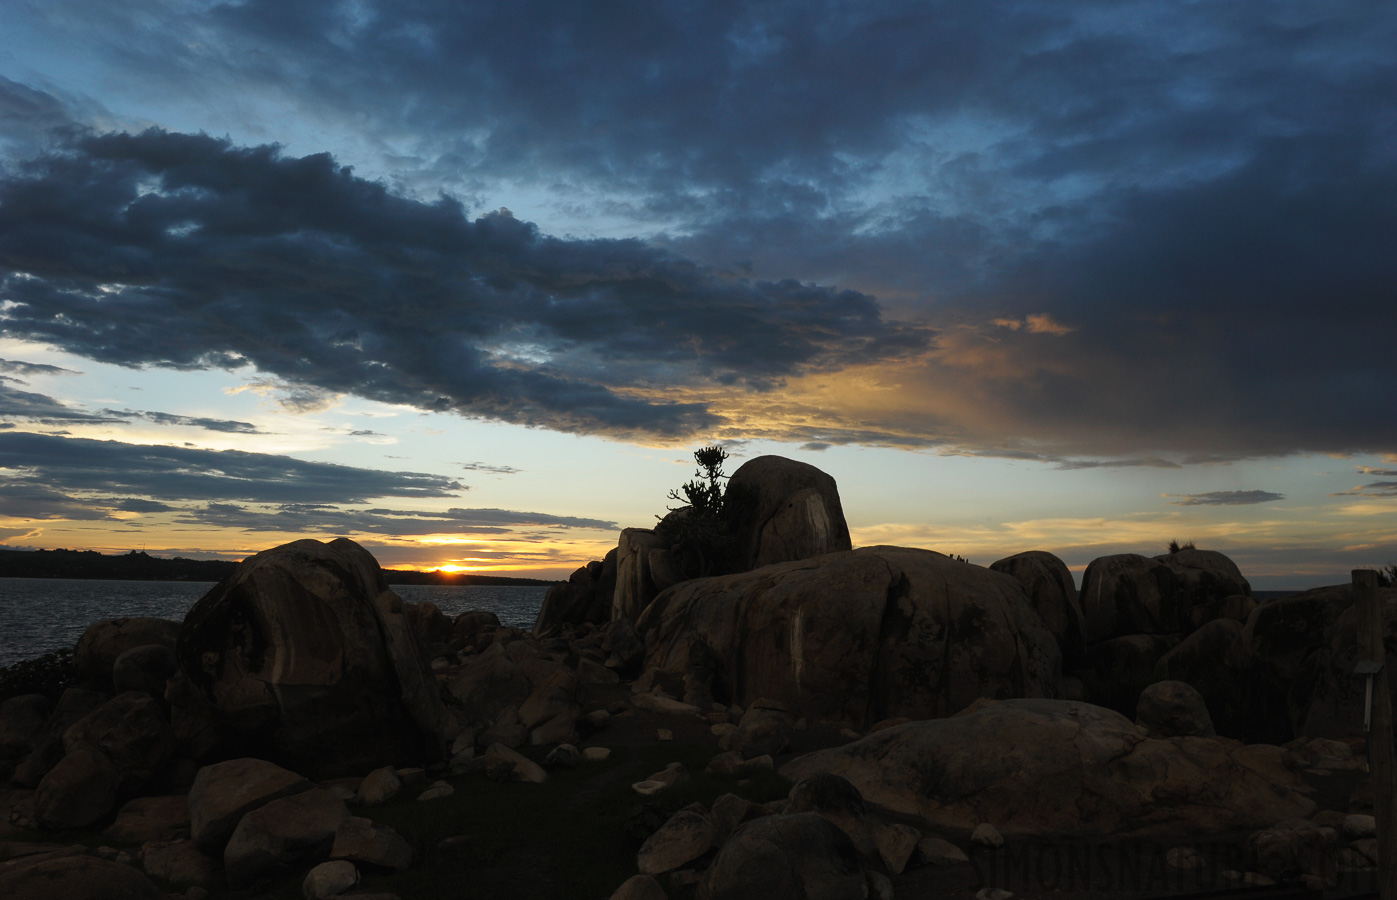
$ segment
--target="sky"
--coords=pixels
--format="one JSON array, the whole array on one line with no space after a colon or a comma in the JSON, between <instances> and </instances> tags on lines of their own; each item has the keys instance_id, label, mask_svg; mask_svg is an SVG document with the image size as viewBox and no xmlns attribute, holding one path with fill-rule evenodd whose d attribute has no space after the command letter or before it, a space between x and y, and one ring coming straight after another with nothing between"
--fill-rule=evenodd
<instances>
[{"instance_id":1,"label":"sky","mask_svg":"<svg viewBox=\"0 0 1397 900\"><path fill-rule=\"evenodd\" d=\"M773 452L816 465L836 478L855 545L896 544L959 554L981 565L1023 550L1051 550L1080 572L1102 554L1163 552L1171 538L1229 554L1258 590L1347 582L1351 568L1397 563L1397 357L1390 335L1397 284L1397 6L1365 0L1298 2L604 2L5 0L0 42L0 545L236 559L299 537L354 537L387 566L561 577L615 545L620 527L651 527L705 445L721 442L736 465Z\"/></svg>"}]
</instances>

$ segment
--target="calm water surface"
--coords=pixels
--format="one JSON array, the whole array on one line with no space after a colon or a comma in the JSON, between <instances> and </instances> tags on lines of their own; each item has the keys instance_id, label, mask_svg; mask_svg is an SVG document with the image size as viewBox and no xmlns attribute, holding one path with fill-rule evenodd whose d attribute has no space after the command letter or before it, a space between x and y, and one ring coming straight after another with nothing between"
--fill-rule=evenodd
<instances>
[{"instance_id":1,"label":"calm water surface","mask_svg":"<svg viewBox=\"0 0 1397 900\"><path fill-rule=\"evenodd\" d=\"M62 648L72 648L88 624L102 619L145 616L182 620L191 607L212 587L213 583L0 578L0 667ZM474 608L494 611L503 624L521 628L531 628L548 587L529 586L517 587L401 585L391 587L407 602L433 602L449 617Z\"/></svg>"}]
</instances>

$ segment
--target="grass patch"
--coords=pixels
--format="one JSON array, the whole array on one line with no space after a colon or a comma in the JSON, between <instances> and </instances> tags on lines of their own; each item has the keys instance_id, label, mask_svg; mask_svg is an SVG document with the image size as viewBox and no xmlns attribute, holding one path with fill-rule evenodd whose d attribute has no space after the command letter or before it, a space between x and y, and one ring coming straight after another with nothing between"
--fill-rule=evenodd
<instances>
[{"instance_id":1,"label":"grass patch","mask_svg":"<svg viewBox=\"0 0 1397 900\"><path fill-rule=\"evenodd\" d=\"M635 872L635 855L645 837L674 812L695 801L707 805L729 791L759 803L786 796L790 782L771 771L744 779L703 773L713 749L697 745L659 744L636 749L618 748L607 761L554 772L544 784L496 783L480 774L447 778L457 793L439 800L418 803L412 790L410 797L364 811L377 822L390 825L410 841L418 855L412 867L401 873L365 876L366 887L414 898L531 897L606 897ZM678 760L690 770L690 780L647 799L634 793L630 785ZM441 847L444 838L458 839Z\"/></svg>"}]
</instances>

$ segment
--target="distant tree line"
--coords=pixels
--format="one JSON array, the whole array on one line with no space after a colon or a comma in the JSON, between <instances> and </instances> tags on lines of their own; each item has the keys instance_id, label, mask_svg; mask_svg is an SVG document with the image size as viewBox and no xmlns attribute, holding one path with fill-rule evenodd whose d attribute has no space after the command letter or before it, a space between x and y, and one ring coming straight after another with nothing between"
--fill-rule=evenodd
<instances>
[{"instance_id":1,"label":"distant tree line","mask_svg":"<svg viewBox=\"0 0 1397 900\"><path fill-rule=\"evenodd\" d=\"M231 575L238 565L238 561L156 557L139 550L120 555L105 555L98 552L62 549L44 550L16 550L0 549L0 577L55 578L117 580L218 582ZM505 576L384 569L384 576L389 585L547 586L557 582Z\"/></svg>"}]
</instances>

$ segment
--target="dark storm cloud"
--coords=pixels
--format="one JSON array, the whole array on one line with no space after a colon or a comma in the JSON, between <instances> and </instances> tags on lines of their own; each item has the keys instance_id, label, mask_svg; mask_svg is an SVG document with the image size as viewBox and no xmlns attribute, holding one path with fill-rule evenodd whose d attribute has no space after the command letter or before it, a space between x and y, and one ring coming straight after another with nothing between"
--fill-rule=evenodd
<instances>
[{"instance_id":1,"label":"dark storm cloud","mask_svg":"<svg viewBox=\"0 0 1397 900\"><path fill-rule=\"evenodd\" d=\"M248 434L265 434L251 423L232 420L217 419L206 417L195 417L151 411L123 410L104 409L101 414L125 420L140 419L161 425L195 427L218 432Z\"/></svg>"},{"instance_id":2,"label":"dark storm cloud","mask_svg":"<svg viewBox=\"0 0 1397 900\"><path fill-rule=\"evenodd\" d=\"M193 417L153 411L104 409L95 414L69 406L54 398L42 394L14 389L5 384L5 376L0 375L0 415L53 425L63 423L110 424L139 419L160 425L194 427L225 433L262 434L260 430L250 423L204 417Z\"/></svg>"},{"instance_id":3,"label":"dark storm cloud","mask_svg":"<svg viewBox=\"0 0 1397 900\"><path fill-rule=\"evenodd\" d=\"M393 472L298 460L288 457L239 451L212 451L185 447L151 446L34 434L0 432L0 469L9 470L5 484L17 491L36 489L40 485L68 496L91 493L139 495L155 501L246 501L276 503L362 503L374 497L434 498L451 497L466 489L458 482L438 476L411 472Z\"/></svg>"},{"instance_id":4,"label":"dark storm cloud","mask_svg":"<svg viewBox=\"0 0 1397 900\"><path fill-rule=\"evenodd\" d=\"M72 115L62 102L51 94L11 80L0 74L0 148L14 154L27 155L42 149L48 142L54 130L71 127Z\"/></svg>"},{"instance_id":5,"label":"dark storm cloud","mask_svg":"<svg viewBox=\"0 0 1397 900\"><path fill-rule=\"evenodd\" d=\"M508 534L523 526L617 530L616 523L592 519L497 509L450 509L444 512L407 511L386 509L346 510L315 504L283 504L269 507L251 508L235 504L212 503L190 510L176 520L184 523L258 531L297 533L373 533L398 536L417 536L448 533L486 535Z\"/></svg>"},{"instance_id":6,"label":"dark storm cloud","mask_svg":"<svg viewBox=\"0 0 1397 900\"><path fill-rule=\"evenodd\" d=\"M446 197L429 204L404 199L339 167L327 155L283 160L273 147L237 148L209 137L149 132L82 138L62 153L35 159L0 184L0 264L6 272L0 321L8 335L43 341L104 362L182 368L252 364L287 381L394 403L577 431L677 435L714 424L714 416L699 403L629 396L626 387L727 384L770 390L788 376L915 352L926 343L924 332L883 322L871 296L794 282L735 281L638 241L564 241L499 212L471 221Z\"/></svg>"},{"instance_id":7,"label":"dark storm cloud","mask_svg":"<svg viewBox=\"0 0 1397 900\"><path fill-rule=\"evenodd\" d=\"M192 366L253 362L288 382L582 432L685 434L709 429L718 413L665 390L694 383L770 388L787 375L917 350L921 335L882 324L848 329L835 292L780 286L780 278L857 287L895 312L981 333L1014 364L997 371L953 362L947 343L908 393L959 395L981 415L950 430L866 421L788 439L968 447L1010 452L1031 439L1047 459L1232 458L1297 451L1393 450L1394 418L1373 414L1397 373L1394 357L1358 345L1383 318L1393 282L1397 176L1397 9L1365 0L1310 4L931 2L587 5L538 0L507 4L290 4L261 0L169 15L165 5L54 0L15 13L56 33L77 33L151 95L193 101L246 94L369 147L405 194L507 195L511 183L656 238L651 243L550 240L506 220L467 221L445 201L417 204L351 180L322 158L283 161L257 150L174 151L174 136L85 145L28 170L26 185L52 189L32 241L3 258L38 267L49 234L77 240L34 281L8 283L5 297L23 302L15 331L116 361ZM385 327L376 310L415 296L414 312L456 310L419 359L401 348L425 314ZM129 285L100 322L46 320L32 311L56 296L85 314L102 279ZM154 324L167 314L194 325L191 346L172 350ZM1044 314L1074 331L1055 335L989 325ZM130 169L167 190L132 201ZM62 104L14 88L24 103L52 119ZM193 249L189 273L168 263L173 245ZM296 171L300 186L283 194L270 173ZM303 211L313 194L330 226Z\"/></svg>"},{"instance_id":8,"label":"dark storm cloud","mask_svg":"<svg viewBox=\"0 0 1397 900\"><path fill-rule=\"evenodd\" d=\"M1260 490L1246 490L1244 491L1217 491L1188 495L1165 495L1172 497L1180 497L1181 499L1171 501L1172 505L1187 506L1249 505L1277 501L1285 499L1284 495Z\"/></svg>"},{"instance_id":9,"label":"dark storm cloud","mask_svg":"<svg viewBox=\"0 0 1397 900\"><path fill-rule=\"evenodd\" d=\"M0 359L0 376L7 375L13 375L21 377L30 377L38 375L68 375L81 374L73 370L46 364L38 364L14 360Z\"/></svg>"},{"instance_id":10,"label":"dark storm cloud","mask_svg":"<svg viewBox=\"0 0 1397 900\"><path fill-rule=\"evenodd\" d=\"M1345 496L1378 497L1384 498L1397 497L1397 481L1379 481L1357 486L1350 491L1336 492L1331 496Z\"/></svg>"},{"instance_id":11,"label":"dark storm cloud","mask_svg":"<svg viewBox=\"0 0 1397 900\"><path fill-rule=\"evenodd\" d=\"M60 491L51 489L43 484L0 476L0 515L16 518L41 519L96 520L110 518L109 511L96 504L73 498Z\"/></svg>"},{"instance_id":12,"label":"dark storm cloud","mask_svg":"<svg viewBox=\"0 0 1397 900\"><path fill-rule=\"evenodd\" d=\"M4 377L0 375L0 416L24 419L45 424L88 423L113 423L121 420L117 417L105 414L97 415L69 406L54 398L43 394L15 389L4 383Z\"/></svg>"}]
</instances>

